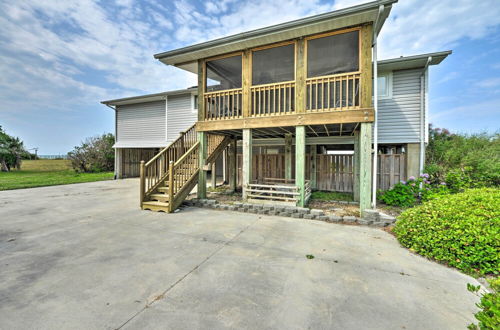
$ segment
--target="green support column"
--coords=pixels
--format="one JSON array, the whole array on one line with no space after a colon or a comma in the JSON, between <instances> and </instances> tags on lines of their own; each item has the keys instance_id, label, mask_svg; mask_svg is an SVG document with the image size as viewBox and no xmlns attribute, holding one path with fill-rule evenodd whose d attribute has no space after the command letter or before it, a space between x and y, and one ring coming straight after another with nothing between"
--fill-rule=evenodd
<instances>
[{"instance_id":1,"label":"green support column","mask_svg":"<svg viewBox=\"0 0 500 330\"><path fill-rule=\"evenodd\" d=\"M317 145L310 145L310 160L311 158L310 167L310 180L312 190L317 188Z\"/></svg>"},{"instance_id":2,"label":"green support column","mask_svg":"<svg viewBox=\"0 0 500 330\"><path fill-rule=\"evenodd\" d=\"M306 144L305 131L305 126L296 126L295 131L296 131L295 138L295 147L296 145L295 154L295 181L300 193L298 202L296 206L305 207L305 190L304 192L305 184L305 169L306 161L305 148Z\"/></svg>"},{"instance_id":3,"label":"green support column","mask_svg":"<svg viewBox=\"0 0 500 330\"><path fill-rule=\"evenodd\" d=\"M359 198L360 194L359 189L359 179L360 159L359 140L360 134L359 136L359 131L355 131L354 134L354 150L353 161L354 165L353 182L353 195L354 201L359 202Z\"/></svg>"},{"instance_id":4,"label":"green support column","mask_svg":"<svg viewBox=\"0 0 500 330\"><path fill-rule=\"evenodd\" d=\"M199 143L200 141L199 150L199 171L198 178L197 193L197 197L202 199L206 198L206 173L205 168L207 156L207 132L197 132Z\"/></svg>"},{"instance_id":5,"label":"green support column","mask_svg":"<svg viewBox=\"0 0 500 330\"><path fill-rule=\"evenodd\" d=\"M211 188L214 189L216 188L217 182L216 165L216 160L212 162L211 167Z\"/></svg>"},{"instance_id":6,"label":"green support column","mask_svg":"<svg viewBox=\"0 0 500 330\"><path fill-rule=\"evenodd\" d=\"M364 211L371 208L371 187L372 181L371 177L372 167L372 123L361 123L359 142L359 189L360 193L359 198L360 210L361 216L364 216Z\"/></svg>"},{"instance_id":7,"label":"green support column","mask_svg":"<svg viewBox=\"0 0 500 330\"><path fill-rule=\"evenodd\" d=\"M229 158L229 187L231 192L234 192L236 190L237 180L237 139L233 139L230 145L228 154Z\"/></svg>"},{"instance_id":8,"label":"green support column","mask_svg":"<svg viewBox=\"0 0 500 330\"><path fill-rule=\"evenodd\" d=\"M252 129L243 129L242 167L242 196L244 200L247 199L247 185L251 183L252 177Z\"/></svg>"},{"instance_id":9,"label":"green support column","mask_svg":"<svg viewBox=\"0 0 500 330\"><path fill-rule=\"evenodd\" d=\"M292 149L293 139L292 134L286 134L285 137L285 179L292 179Z\"/></svg>"}]
</instances>

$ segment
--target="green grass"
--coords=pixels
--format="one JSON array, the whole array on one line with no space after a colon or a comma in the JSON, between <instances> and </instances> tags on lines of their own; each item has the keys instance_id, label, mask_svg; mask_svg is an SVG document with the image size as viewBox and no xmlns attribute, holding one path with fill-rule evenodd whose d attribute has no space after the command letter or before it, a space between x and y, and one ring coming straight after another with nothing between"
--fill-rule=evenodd
<instances>
[{"instance_id":1,"label":"green grass","mask_svg":"<svg viewBox=\"0 0 500 330\"><path fill-rule=\"evenodd\" d=\"M76 173L71 167L69 160L24 160L20 171L14 170L10 172L0 172L0 190L5 190L26 188L77 183L89 182L113 179L113 172L93 173Z\"/></svg>"},{"instance_id":2,"label":"green grass","mask_svg":"<svg viewBox=\"0 0 500 330\"><path fill-rule=\"evenodd\" d=\"M351 193L333 192L317 191L313 191L311 197L313 200L328 201L353 201L353 196Z\"/></svg>"}]
</instances>

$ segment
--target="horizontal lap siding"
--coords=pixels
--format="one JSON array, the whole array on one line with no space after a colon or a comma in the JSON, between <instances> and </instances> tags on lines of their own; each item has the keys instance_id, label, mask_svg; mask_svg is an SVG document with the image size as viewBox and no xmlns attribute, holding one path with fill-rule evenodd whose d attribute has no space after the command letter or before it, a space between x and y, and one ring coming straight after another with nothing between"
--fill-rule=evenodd
<instances>
[{"instance_id":1,"label":"horizontal lap siding","mask_svg":"<svg viewBox=\"0 0 500 330\"><path fill-rule=\"evenodd\" d=\"M197 114L196 110L192 110L192 94L184 94L182 95L168 96L167 119L167 140L169 143L173 141L178 137L180 132L185 131L194 124L197 120Z\"/></svg>"},{"instance_id":2,"label":"horizontal lap siding","mask_svg":"<svg viewBox=\"0 0 500 330\"><path fill-rule=\"evenodd\" d=\"M378 128L378 137L379 143L415 143L420 141L420 76L423 69L409 70L394 71L392 79L392 99L379 99Z\"/></svg>"},{"instance_id":3,"label":"horizontal lap siding","mask_svg":"<svg viewBox=\"0 0 500 330\"><path fill-rule=\"evenodd\" d=\"M165 130L166 126L165 121L165 101L157 101L153 102L117 106L117 142L156 142L160 143L165 141Z\"/></svg>"}]
</instances>

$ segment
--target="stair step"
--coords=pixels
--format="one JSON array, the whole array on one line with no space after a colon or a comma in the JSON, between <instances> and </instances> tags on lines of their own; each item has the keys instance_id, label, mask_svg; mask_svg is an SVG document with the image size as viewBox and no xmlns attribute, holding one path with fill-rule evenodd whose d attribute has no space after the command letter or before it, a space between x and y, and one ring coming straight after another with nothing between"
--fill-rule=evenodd
<instances>
[{"instance_id":1,"label":"stair step","mask_svg":"<svg viewBox=\"0 0 500 330\"><path fill-rule=\"evenodd\" d=\"M168 202L169 198L169 196L168 194L158 193L153 193L155 194L151 194L150 197L152 200L156 200L160 202Z\"/></svg>"},{"instance_id":2,"label":"stair step","mask_svg":"<svg viewBox=\"0 0 500 330\"><path fill-rule=\"evenodd\" d=\"M169 203L154 201L148 201L142 203L142 209L145 210L145 209L153 211L159 211L168 212Z\"/></svg>"}]
</instances>

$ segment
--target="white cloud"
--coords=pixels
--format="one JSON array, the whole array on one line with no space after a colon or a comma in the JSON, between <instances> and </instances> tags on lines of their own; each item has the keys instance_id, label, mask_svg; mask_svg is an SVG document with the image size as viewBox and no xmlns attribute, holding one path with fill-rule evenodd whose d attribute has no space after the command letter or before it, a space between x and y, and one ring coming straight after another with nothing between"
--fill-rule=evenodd
<instances>
[{"instance_id":1,"label":"white cloud","mask_svg":"<svg viewBox=\"0 0 500 330\"><path fill-rule=\"evenodd\" d=\"M477 81L477 86L484 88L489 88L500 87L500 78L487 78L489 79L484 79L478 82Z\"/></svg>"}]
</instances>

